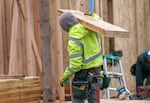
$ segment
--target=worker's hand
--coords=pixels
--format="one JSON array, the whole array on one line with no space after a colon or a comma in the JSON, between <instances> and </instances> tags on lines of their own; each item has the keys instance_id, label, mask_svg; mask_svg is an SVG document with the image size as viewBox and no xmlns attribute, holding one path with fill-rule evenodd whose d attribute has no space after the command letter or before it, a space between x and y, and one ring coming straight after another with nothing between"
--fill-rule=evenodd
<instances>
[{"instance_id":1,"label":"worker's hand","mask_svg":"<svg viewBox=\"0 0 150 103\"><path fill-rule=\"evenodd\" d=\"M85 15L92 16L93 12L87 12L85 13L83 14Z\"/></svg>"},{"instance_id":2,"label":"worker's hand","mask_svg":"<svg viewBox=\"0 0 150 103\"><path fill-rule=\"evenodd\" d=\"M148 97L149 92L150 92L146 86L142 86L138 87L138 95L145 97Z\"/></svg>"},{"instance_id":3,"label":"worker's hand","mask_svg":"<svg viewBox=\"0 0 150 103\"><path fill-rule=\"evenodd\" d=\"M92 12L87 12L83 14L86 15L90 16L95 19L101 19L100 16L99 17L96 13Z\"/></svg>"},{"instance_id":4,"label":"worker's hand","mask_svg":"<svg viewBox=\"0 0 150 103\"><path fill-rule=\"evenodd\" d=\"M63 84L65 80L66 79L62 76L61 78L60 76L59 82L61 87L63 87Z\"/></svg>"}]
</instances>

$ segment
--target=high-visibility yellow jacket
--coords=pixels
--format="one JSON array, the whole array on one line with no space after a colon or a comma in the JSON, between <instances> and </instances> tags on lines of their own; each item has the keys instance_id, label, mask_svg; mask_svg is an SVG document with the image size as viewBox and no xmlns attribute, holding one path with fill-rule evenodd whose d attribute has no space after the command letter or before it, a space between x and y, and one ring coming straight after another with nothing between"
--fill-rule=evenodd
<instances>
[{"instance_id":1,"label":"high-visibility yellow jacket","mask_svg":"<svg viewBox=\"0 0 150 103\"><path fill-rule=\"evenodd\" d=\"M69 65L66 69L63 75L63 78L67 79L69 77L74 74L74 73L79 71L82 70L101 66L103 63L103 58L101 54L101 47L99 43L99 39L101 36L101 35L94 32L86 28L81 24L77 24L73 26L72 26L69 31L69 38L68 45L67 49L69 53Z\"/></svg>"}]
</instances>

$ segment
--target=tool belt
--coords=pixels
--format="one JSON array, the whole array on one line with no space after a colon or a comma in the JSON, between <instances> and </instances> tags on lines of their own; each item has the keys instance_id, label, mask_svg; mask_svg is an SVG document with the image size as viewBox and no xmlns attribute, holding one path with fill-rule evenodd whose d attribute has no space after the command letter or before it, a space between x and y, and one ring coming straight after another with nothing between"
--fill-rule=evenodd
<instances>
[{"instance_id":1,"label":"tool belt","mask_svg":"<svg viewBox=\"0 0 150 103\"><path fill-rule=\"evenodd\" d=\"M103 87L103 79L100 75L99 73L101 69L102 68L90 68L92 69L82 70L76 73L75 74L72 84L72 96L78 98L82 99L86 99L88 95L88 93L91 89L91 85L94 83L99 83L96 85L101 87L99 88Z\"/></svg>"},{"instance_id":2,"label":"tool belt","mask_svg":"<svg viewBox=\"0 0 150 103\"><path fill-rule=\"evenodd\" d=\"M89 78L89 73L92 69L94 73L94 70L95 72L94 68L92 68L90 69L82 70L78 72L76 72L72 83L72 96L76 98L82 99L86 99L88 95L88 90L89 92L91 80Z\"/></svg>"},{"instance_id":3,"label":"tool belt","mask_svg":"<svg viewBox=\"0 0 150 103\"><path fill-rule=\"evenodd\" d=\"M102 90L108 88L111 80L112 79L105 74L103 69L101 68L93 68L88 70L89 75L90 75L89 78L91 83L98 83L98 85L101 91ZM100 72L103 71L103 75L100 75ZM95 74L92 76L90 74L91 74Z\"/></svg>"}]
</instances>

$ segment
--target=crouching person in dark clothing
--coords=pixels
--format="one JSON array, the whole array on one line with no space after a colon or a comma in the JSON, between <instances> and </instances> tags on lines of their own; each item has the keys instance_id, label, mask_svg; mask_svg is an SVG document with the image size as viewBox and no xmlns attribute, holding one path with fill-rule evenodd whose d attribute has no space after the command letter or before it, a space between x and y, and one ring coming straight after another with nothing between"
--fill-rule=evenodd
<instances>
[{"instance_id":1,"label":"crouching person in dark clothing","mask_svg":"<svg viewBox=\"0 0 150 103\"><path fill-rule=\"evenodd\" d=\"M136 87L137 97L140 98L142 97L139 95L139 87L144 86L150 85L150 50L146 50L146 51L138 56L137 61L131 68L131 73L136 76Z\"/></svg>"}]
</instances>

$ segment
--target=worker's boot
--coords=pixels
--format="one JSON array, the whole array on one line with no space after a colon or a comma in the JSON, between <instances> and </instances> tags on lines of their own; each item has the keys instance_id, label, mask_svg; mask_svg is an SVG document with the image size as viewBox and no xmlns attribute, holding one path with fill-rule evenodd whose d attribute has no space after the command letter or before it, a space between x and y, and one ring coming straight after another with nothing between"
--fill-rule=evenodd
<instances>
[{"instance_id":1,"label":"worker's boot","mask_svg":"<svg viewBox=\"0 0 150 103\"><path fill-rule=\"evenodd\" d=\"M118 98L121 100L129 99L129 98L126 91L124 87L120 88L118 90Z\"/></svg>"},{"instance_id":2,"label":"worker's boot","mask_svg":"<svg viewBox=\"0 0 150 103\"><path fill-rule=\"evenodd\" d=\"M123 92L123 93L119 95L119 99L122 100L129 100L129 97L128 97L126 92Z\"/></svg>"}]
</instances>

